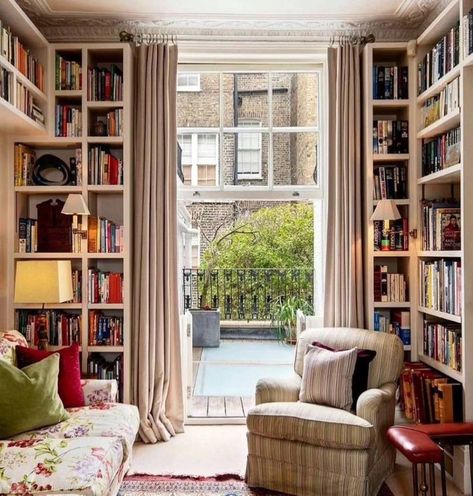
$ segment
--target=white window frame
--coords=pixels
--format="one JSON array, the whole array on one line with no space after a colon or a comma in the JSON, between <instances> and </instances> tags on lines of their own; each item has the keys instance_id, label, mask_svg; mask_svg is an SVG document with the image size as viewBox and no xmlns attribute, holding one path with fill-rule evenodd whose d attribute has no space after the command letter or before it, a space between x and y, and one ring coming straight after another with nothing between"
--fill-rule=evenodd
<instances>
[{"instance_id":1,"label":"white window frame","mask_svg":"<svg viewBox=\"0 0 473 496\"><path fill-rule=\"evenodd\" d=\"M196 76L197 78L197 84L180 85L179 82L179 76L177 79L177 91L180 92L200 92L201 90L200 77L200 73L194 72L186 72L186 74Z\"/></svg>"},{"instance_id":2,"label":"white window frame","mask_svg":"<svg viewBox=\"0 0 473 496\"><path fill-rule=\"evenodd\" d=\"M237 149L238 155L238 160L236 166L238 179L243 179L241 180L250 179L257 180L262 178L262 137L263 135L261 131L258 134L259 149L258 168L258 172L254 173L240 172L238 169L240 166L240 161L239 154L240 150L243 151L247 151L247 149L240 149L240 139L238 139L238 145ZM262 122L255 119L239 119L239 127L243 127L247 126L252 129L260 129L262 126ZM238 136L252 134L252 132L244 133L246 132L239 132ZM254 151L252 148L250 151Z\"/></svg>"},{"instance_id":3,"label":"white window frame","mask_svg":"<svg viewBox=\"0 0 473 496\"><path fill-rule=\"evenodd\" d=\"M198 186L198 167L204 165L214 165L212 164L199 164L198 143L198 136L204 134L210 134L215 136L215 154L216 180L218 186L219 179L218 172L220 168L219 165L219 134L213 130L207 131L196 130L188 131L189 128L180 128L177 135L184 135L191 136L191 162L186 162L182 161L182 166L191 166L191 187L206 188L210 186ZM185 187L189 187L189 185L185 185ZM211 185L210 188L214 188Z\"/></svg>"}]
</instances>

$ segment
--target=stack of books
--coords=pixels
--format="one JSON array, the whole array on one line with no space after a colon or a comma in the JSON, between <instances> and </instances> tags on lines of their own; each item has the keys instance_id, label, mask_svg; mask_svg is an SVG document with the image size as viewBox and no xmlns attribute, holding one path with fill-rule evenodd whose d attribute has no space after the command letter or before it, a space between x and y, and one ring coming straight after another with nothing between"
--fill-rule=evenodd
<instances>
[{"instance_id":1,"label":"stack of books","mask_svg":"<svg viewBox=\"0 0 473 496\"><path fill-rule=\"evenodd\" d=\"M108 147L102 145L89 147L89 184L98 185L123 185L123 165L122 161L113 155Z\"/></svg>"},{"instance_id":2,"label":"stack of books","mask_svg":"<svg viewBox=\"0 0 473 496\"><path fill-rule=\"evenodd\" d=\"M399 66L394 63L385 63L381 64L373 64L373 99L408 99L408 66Z\"/></svg>"},{"instance_id":3,"label":"stack of books","mask_svg":"<svg viewBox=\"0 0 473 496\"><path fill-rule=\"evenodd\" d=\"M374 270L374 301L379 302L407 302L407 281L404 274L394 273L388 273L388 265L375 265Z\"/></svg>"},{"instance_id":4,"label":"stack of books","mask_svg":"<svg viewBox=\"0 0 473 496\"><path fill-rule=\"evenodd\" d=\"M18 253L33 253L37 252L38 248L37 220L29 218L19 218L18 223Z\"/></svg>"},{"instance_id":5,"label":"stack of books","mask_svg":"<svg viewBox=\"0 0 473 496\"><path fill-rule=\"evenodd\" d=\"M395 334L402 340L403 344L407 346L411 344L410 323L410 312L403 310L376 310L374 313L374 330L380 332Z\"/></svg>"},{"instance_id":6,"label":"stack of books","mask_svg":"<svg viewBox=\"0 0 473 496\"><path fill-rule=\"evenodd\" d=\"M96 353L89 354L88 361L87 370L89 378L94 378L104 380L116 380L118 384L119 397L119 401L123 401L123 392L122 388L123 374L123 365L122 356L120 355L109 361L106 360L103 355Z\"/></svg>"},{"instance_id":7,"label":"stack of books","mask_svg":"<svg viewBox=\"0 0 473 496\"><path fill-rule=\"evenodd\" d=\"M407 198L407 171L406 167L399 165L389 165L376 168L374 171L374 200L389 199L403 199Z\"/></svg>"},{"instance_id":8,"label":"stack of books","mask_svg":"<svg viewBox=\"0 0 473 496\"><path fill-rule=\"evenodd\" d=\"M89 299L89 303L104 303L106 304L123 303L123 274L112 272L105 272L95 269L89 269L88 273Z\"/></svg>"},{"instance_id":9,"label":"stack of books","mask_svg":"<svg viewBox=\"0 0 473 496\"><path fill-rule=\"evenodd\" d=\"M375 120L373 123L373 153L378 154L408 153L408 121L402 120Z\"/></svg>"},{"instance_id":10,"label":"stack of books","mask_svg":"<svg viewBox=\"0 0 473 496\"><path fill-rule=\"evenodd\" d=\"M460 97L459 88L459 78L456 78L445 86L439 94L426 100L425 104L422 107L422 117L423 127L426 127L459 108Z\"/></svg>"},{"instance_id":11,"label":"stack of books","mask_svg":"<svg viewBox=\"0 0 473 496\"><path fill-rule=\"evenodd\" d=\"M116 224L105 218L98 218L94 216L88 216L88 251L91 253L119 253L123 252L124 242L123 236L124 232L123 227Z\"/></svg>"},{"instance_id":12,"label":"stack of books","mask_svg":"<svg viewBox=\"0 0 473 496\"><path fill-rule=\"evenodd\" d=\"M36 161L36 154L34 150L27 146L22 144L17 144L14 148L14 182L15 186L26 186L32 184L31 172Z\"/></svg>"},{"instance_id":13,"label":"stack of books","mask_svg":"<svg viewBox=\"0 0 473 496\"><path fill-rule=\"evenodd\" d=\"M422 170L424 176L429 174L434 173L456 164L460 163L461 157L461 130L459 126L458 128L450 130L430 140L424 140L422 146Z\"/></svg>"},{"instance_id":14,"label":"stack of books","mask_svg":"<svg viewBox=\"0 0 473 496\"><path fill-rule=\"evenodd\" d=\"M13 101L13 95L12 74L8 70L4 68L0 68L0 97L7 102L12 103Z\"/></svg>"},{"instance_id":15,"label":"stack of books","mask_svg":"<svg viewBox=\"0 0 473 496\"><path fill-rule=\"evenodd\" d=\"M416 423L439 423L462 422L463 418L463 397L462 384L451 379L421 362L405 362L400 381L401 395L401 405L407 418Z\"/></svg>"},{"instance_id":16,"label":"stack of books","mask_svg":"<svg viewBox=\"0 0 473 496\"><path fill-rule=\"evenodd\" d=\"M106 114L106 127L108 136L123 136L123 109L116 109L111 111Z\"/></svg>"},{"instance_id":17,"label":"stack of books","mask_svg":"<svg viewBox=\"0 0 473 496\"><path fill-rule=\"evenodd\" d=\"M20 41L18 37L12 34L10 28L0 21L0 54L9 62L14 66L36 86L39 90L44 91L45 85L45 72L44 67L24 46Z\"/></svg>"},{"instance_id":18,"label":"stack of books","mask_svg":"<svg viewBox=\"0 0 473 496\"><path fill-rule=\"evenodd\" d=\"M424 355L428 356L458 371L462 371L462 342L461 327L454 324L442 324L424 320L423 329L423 351Z\"/></svg>"},{"instance_id":19,"label":"stack of books","mask_svg":"<svg viewBox=\"0 0 473 496\"><path fill-rule=\"evenodd\" d=\"M387 235L389 243L383 243L383 237L385 236L384 221L373 221L374 237L374 251L404 251L409 249L409 235L408 218L403 218L395 221L390 221L390 226Z\"/></svg>"},{"instance_id":20,"label":"stack of books","mask_svg":"<svg viewBox=\"0 0 473 496\"><path fill-rule=\"evenodd\" d=\"M118 346L123 345L123 317L107 316L98 311L90 310L89 313L89 346Z\"/></svg>"},{"instance_id":21,"label":"stack of books","mask_svg":"<svg viewBox=\"0 0 473 496\"><path fill-rule=\"evenodd\" d=\"M17 312L17 327L31 345L37 346L39 342L38 332L40 323L40 313L46 314L46 329L48 333L48 344L58 346L67 346L73 343L80 343L81 329L81 316L56 310L47 310L43 311L29 310L21 310Z\"/></svg>"},{"instance_id":22,"label":"stack of books","mask_svg":"<svg viewBox=\"0 0 473 496\"><path fill-rule=\"evenodd\" d=\"M436 250L461 250L461 210L459 204L456 200L437 201L435 200L424 200L422 203L422 228L423 250L427 251Z\"/></svg>"},{"instance_id":23,"label":"stack of books","mask_svg":"<svg viewBox=\"0 0 473 496\"><path fill-rule=\"evenodd\" d=\"M55 110L55 137L82 137L82 114L80 106L76 105L65 105L57 104Z\"/></svg>"},{"instance_id":24,"label":"stack of books","mask_svg":"<svg viewBox=\"0 0 473 496\"><path fill-rule=\"evenodd\" d=\"M461 261L453 259L440 259L436 260L421 260L420 265L420 305L425 308L460 316L462 312L461 291Z\"/></svg>"},{"instance_id":25,"label":"stack of books","mask_svg":"<svg viewBox=\"0 0 473 496\"><path fill-rule=\"evenodd\" d=\"M459 62L459 21L425 56L421 63L418 66L418 95L426 90L456 66Z\"/></svg>"},{"instance_id":26,"label":"stack of books","mask_svg":"<svg viewBox=\"0 0 473 496\"><path fill-rule=\"evenodd\" d=\"M463 44L462 42L463 50L463 57L466 58L469 54L473 53L473 7L468 13L464 15L462 20Z\"/></svg>"},{"instance_id":27,"label":"stack of books","mask_svg":"<svg viewBox=\"0 0 473 496\"><path fill-rule=\"evenodd\" d=\"M55 82L56 90L82 90L82 70L80 64L75 61L70 61L65 59L60 55L56 53Z\"/></svg>"},{"instance_id":28,"label":"stack of books","mask_svg":"<svg viewBox=\"0 0 473 496\"><path fill-rule=\"evenodd\" d=\"M116 65L112 65L110 69L104 68L88 68L88 101L123 101L123 76L121 70Z\"/></svg>"}]
</instances>

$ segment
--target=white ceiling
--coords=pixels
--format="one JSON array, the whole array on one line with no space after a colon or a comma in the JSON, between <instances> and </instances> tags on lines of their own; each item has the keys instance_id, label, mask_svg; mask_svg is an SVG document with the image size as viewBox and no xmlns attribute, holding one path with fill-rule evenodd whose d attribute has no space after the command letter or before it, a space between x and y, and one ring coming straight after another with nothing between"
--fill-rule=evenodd
<instances>
[{"instance_id":1,"label":"white ceiling","mask_svg":"<svg viewBox=\"0 0 473 496\"><path fill-rule=\"evenodd\" d=\"M156 16L169 18L197 16L197 17L208 16L224 18L232 17L257 18L266 18L285 17L305 19L334 19L339 20L354 19L384 19L395 16L407 4L416 3L421 0L291 0L161 0L36 0L45 14L48 10L51 15L79 15L83 16L112 15L122 17L142 18L148 16Z\"/></svg>"}]
</instances>

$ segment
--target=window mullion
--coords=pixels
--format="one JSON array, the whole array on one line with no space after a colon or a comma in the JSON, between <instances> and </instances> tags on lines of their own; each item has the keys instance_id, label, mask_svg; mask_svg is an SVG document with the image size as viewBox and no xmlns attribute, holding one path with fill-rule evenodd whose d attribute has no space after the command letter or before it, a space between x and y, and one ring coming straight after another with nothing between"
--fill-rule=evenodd
<instances>
[{"instance_id":1,"label":"window mullion","mask_svg":"<svg viewBox=\"0 0 473 496\"><path fill-rule=\"evenodd\" d=\"M269 129L268 136L268 189L272 191L274 186L273 163L273 138L272 127L273 123L272 86L272 81L271 72L268 72L268 125ZM261 141L261 145L260 149L262 155L262 138ZM260 162L262 168L262 159Z\"/></svg>"},{"instance_id":2,"label":"window mullion","mask_svg":"<svg viewBox=\"0 0 473 496\"><path fill-rule=\"evenodd\" d=\"M198 134L193 132L192 137L192 156L191 177L192 177L191 182L192 185L198 185Z\"/></svg>"},{"instance_id":3,"label":"window mullion","mask_svg":"<svg viewBox=\"0 0 473 496\"><path fill-rule=\"evenodd\" d=\"M219 188L222 192L224 188L224 149L223 151L224 145L224 106L223 81L224 74L220 71L219 78L219 138L219 168L218 172L219 182Z\"/></svg>"}]
</instances>

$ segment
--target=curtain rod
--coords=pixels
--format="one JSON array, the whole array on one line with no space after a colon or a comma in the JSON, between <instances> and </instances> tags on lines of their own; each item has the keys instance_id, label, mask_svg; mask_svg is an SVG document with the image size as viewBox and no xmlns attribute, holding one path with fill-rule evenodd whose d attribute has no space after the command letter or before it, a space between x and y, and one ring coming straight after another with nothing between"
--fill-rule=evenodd
<instances>
[{"instance_id":1,"label":"curtain rod","mask_svg":"<svg viewBox=\"0 0 473 496\"><path fill-rule=\"evenodd\" d=\"M194 34L182 35L162 33L132 33L124 30L119 33L120 42L129 43L135 43L136 45L166 42L178 43L177 41L185 42L226 41L239 41L254 42L256 41L288 43L293 42L321 43L333 45L346 42L363 45L375 42L375 37L373 33L363 35L347 34L328 37L320 36L306 36L302 35L288 36L240 35L198 35Z\"/></svg>"}]
</instances>

